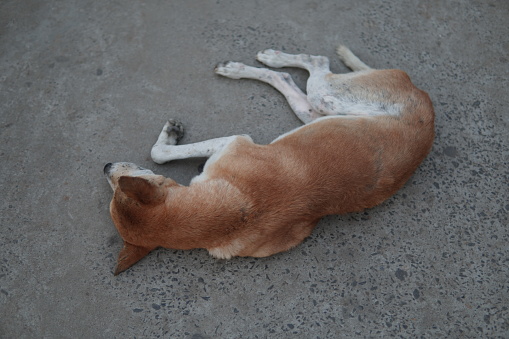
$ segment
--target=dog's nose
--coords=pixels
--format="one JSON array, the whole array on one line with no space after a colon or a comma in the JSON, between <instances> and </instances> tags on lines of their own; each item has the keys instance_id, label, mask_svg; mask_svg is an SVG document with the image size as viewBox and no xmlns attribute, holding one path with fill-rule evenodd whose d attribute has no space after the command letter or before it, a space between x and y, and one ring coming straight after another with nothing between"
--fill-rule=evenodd
<instances>
[{"instance_id":1,"label":"dog's nose","mask_svg":"<svg viewBox=\"0 0 509 339\"><path fill-rule=\"evenodd\" d=\"M105 166L103 172L104 170L104 174L108 175L113 164L111 163L107 163Z\"/></svg>"}]
</instances>

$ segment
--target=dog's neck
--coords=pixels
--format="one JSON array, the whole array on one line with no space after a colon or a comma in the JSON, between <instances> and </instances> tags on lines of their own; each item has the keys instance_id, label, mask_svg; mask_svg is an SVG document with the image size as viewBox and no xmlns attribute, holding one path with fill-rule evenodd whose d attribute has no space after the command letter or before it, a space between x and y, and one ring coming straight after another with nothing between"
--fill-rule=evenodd
<instances>
[{"instance_id":1,"label":"dog's neck","mask_svg":"<svg viewBox=\"0 0 509 339\"><path fill-rule=\"evenodd\" d=\"M169 228L171 235L170 244L159 244L164 247L185 249L217 247L224 243L228 242L231 237L249 221L250 204L239 190L226 181L222 180L211 180L204 183L195 183L188 187L182 186L173 189L168 195L165 203L167 207L166 224ZM162 241L168 237L161 237Z\"/></svg>"}]
</instances>

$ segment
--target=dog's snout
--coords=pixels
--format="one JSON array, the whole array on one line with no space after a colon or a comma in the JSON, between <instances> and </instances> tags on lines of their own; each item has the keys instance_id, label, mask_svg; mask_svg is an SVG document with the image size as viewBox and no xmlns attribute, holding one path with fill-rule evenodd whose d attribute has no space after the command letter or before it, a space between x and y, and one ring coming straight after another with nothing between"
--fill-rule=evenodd
<instances>
[{"instance_id":1,"label":"dog's snout","mask_svg":"<svg viewBox=\"0 0 509 339\"><path fill-rule=\"evenodd\" d=\"M104 174L108 175L113 164L111 163L107 163L105 166L103 172L104 170Z\"/></svg>"}]
</instances>

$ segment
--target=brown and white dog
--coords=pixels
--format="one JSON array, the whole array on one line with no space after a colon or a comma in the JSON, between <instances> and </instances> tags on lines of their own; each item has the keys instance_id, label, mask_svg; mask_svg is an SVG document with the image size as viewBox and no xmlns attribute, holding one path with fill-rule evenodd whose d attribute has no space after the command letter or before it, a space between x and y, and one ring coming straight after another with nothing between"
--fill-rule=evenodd
<instances>
[{"instance_id":1,"label":"brown and white dog","mask_svg":"<svg viewBox=\"0 0 509 339\"><path fill-rule=\"evenodd\" d=\"M279 137L267 145L257 145L246 135L224 137L187 145L176 145L183 132L182 125L172 120L166 123L151 151L152 160L160 164L173 160L194 157L209 157L202 172L186 186L130 163L107 164L104 171L114 192L110 207L112 219L125 244L119 255L115 274L124 271L157 247L176 249L206 248L213 257L228 258L235 256L265 257L292 248L308 236L324 215L354 212L375 206L393 195L409 178L429 152L434 139L434 110L428 94L414 86L406 73L400 70L374 70L362 62L347 47L341 46L336 50L344 63L355 72L347 74L332 74L329 69L329 60L324 56L292 55L270 50L258 53L257 60L271 67L300 67L310 72L305 95L294 83L288 74L232 62L218 65L214 72L233 79L248 78L268 83L282 93L295 113L305 125Z\"/></svg>"}]
</instances>

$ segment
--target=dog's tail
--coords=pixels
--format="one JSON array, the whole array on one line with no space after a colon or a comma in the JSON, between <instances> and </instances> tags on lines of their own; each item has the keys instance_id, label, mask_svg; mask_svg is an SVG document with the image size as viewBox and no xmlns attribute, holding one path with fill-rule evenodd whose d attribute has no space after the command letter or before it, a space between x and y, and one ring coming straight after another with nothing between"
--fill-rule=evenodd
<instances>
[{"instance_id":1,"label":"dog's tail","mask_svg":"<svg viewBox=\"0 0 509 339\"><path fill-rule=\"evenodd\" d=\"M350 49L343 45L341 45L337 47L336 51L343 63L353 71L359 71L371 69L370 67L361 61L358 57L354 55Z\"/></svg>"}]
</instances>

